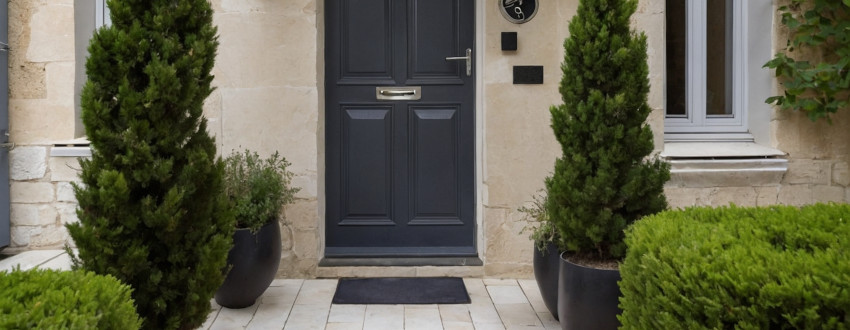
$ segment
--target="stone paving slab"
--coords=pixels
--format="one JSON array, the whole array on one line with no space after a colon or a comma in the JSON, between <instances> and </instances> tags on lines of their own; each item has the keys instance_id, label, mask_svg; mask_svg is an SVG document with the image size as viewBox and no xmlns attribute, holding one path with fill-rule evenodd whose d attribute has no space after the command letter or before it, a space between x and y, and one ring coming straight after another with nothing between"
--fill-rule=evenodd
<instances>
[{"instance_id":1,"label":"stone paving slab","mask_svg":"<svg viewBox=\"0 0 850 330\"><path fill-rule=\"evenodd\" d=\"M38 250L34 251L28 251L0 260L0 271L8 271L13 269L19 265L21 270L29 270L49 262L58 257L66 253L62 250ZM65 268L70 269L70 259L68 265L53 264L58 269L63 269Z\"/></svg>"}]
</instances>

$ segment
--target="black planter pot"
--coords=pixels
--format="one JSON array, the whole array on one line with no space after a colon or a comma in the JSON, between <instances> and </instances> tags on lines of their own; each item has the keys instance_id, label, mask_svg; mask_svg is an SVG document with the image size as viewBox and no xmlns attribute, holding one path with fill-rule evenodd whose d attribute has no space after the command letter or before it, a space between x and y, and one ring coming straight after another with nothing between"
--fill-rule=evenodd
<instances>
[{"instance_id":1,"label":"black planter pot","mask_svg":"<svg viewBox=\"0 0 850 330\"><path fill-rule=\"evenodd\" d=\"M558 305L558 311L562 330L592 330L617 329L620 325L617 316L621 311L618 306L620 293L618 282L620 278L620 270L611 270L588 268L566 261L562 253L561 260Z\"/></svg>"},{"instance_id":2,"label":"black planter pot","mask_svg":"<svg viewBox=\"0 0 850 330\"><path fill-rule=\"evenodd\" d=\"M533 262L534 272L536 281L541 293L544 302L547 308L556 320L559 320L557 307L558 301L558 286L561 262L557 248L553 242L549 242L544 253L541 253L537 248L535 242Z\"/></svg>"},{"instance_id":3,"label":"black planter pot","mask_svg":"<svg viewBox=\"0 0 850 330\"><path fill-rule=\"evenodd\" d=\"M233 235L234 244L228 255L227 263L231 268L224 282L215 294L215 300L221 306L234 309L252 306L256 300L268 287L275 277L280 262L281 248L281 237L278 222L274 221L263 226L256 233L252 233L247 229L237 229Z\"/></svg>"}]
</instances>

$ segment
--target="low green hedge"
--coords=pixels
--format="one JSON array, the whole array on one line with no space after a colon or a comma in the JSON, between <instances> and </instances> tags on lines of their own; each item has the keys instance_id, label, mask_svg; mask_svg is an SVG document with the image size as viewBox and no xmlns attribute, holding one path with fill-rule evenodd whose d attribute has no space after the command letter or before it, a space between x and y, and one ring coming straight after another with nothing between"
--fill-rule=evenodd
<instances>
[{"instance_id":1,"label":"low green hedge","mask_svg":"<svg viewBox=\"0 0 850 330\"><path fill-rule=\"evenodd\" d=\"M53 270L43 270L0 272L0 329L138 329L141 325L141 320L137 314L130 294L132 289L110 276L102 276L89 272L76 271L72 272L61 272Z\"/></svg>"},{"instance_id":2,"label":"low green hedge","mask_svg":"<svg viewBox=\"0 0 850 330\"><path fill-rule=\"evenodd\" d=\"M753 208L736 207L698 208L663 212L636 222L627 232L628 253L620 269L622 274L620 306L623 312L619 317L625 329L850 329L850 204L819 204L799 208L784 206Z\"/></svg>"}]
</instances>

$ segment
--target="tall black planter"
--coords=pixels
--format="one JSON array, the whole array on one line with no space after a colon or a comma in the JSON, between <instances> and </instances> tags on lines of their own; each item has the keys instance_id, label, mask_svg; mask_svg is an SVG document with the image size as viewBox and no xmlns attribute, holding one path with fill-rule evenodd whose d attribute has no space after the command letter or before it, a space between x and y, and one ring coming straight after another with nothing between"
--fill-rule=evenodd
<instances>
[{"instance_id":1,"label":"tall black planter","mask_svg":"<svg viewBox=\"0 0 850 330\"><path fill-rule=\"evenodd\" d=\"M260 228L256 233L252 233L247 229L237 229L233 236L234 244L228 255L227 262L231 268L224 282L215 294L215 300L219 305L229 308L245 308L253 305L258 297L266 290L275 277L280 262L281 250L281 236L277 222L273 221Z\"/></svg>"},{"instance_id":2,"label":"tall black planter","mask_svg":"<svg viewBox=\"0 0 850 330\"><path fill-rule=\"evenodd\" d=\"M558 286L561 262L557 248L553 242L549 242L544 253L538 250L535 242L533 262L534 273L537 284L544 302L547 308L556 320L559 319L557 307L558 301Z\"/></svg>"},{"instance_id":3,"label":"tall black planter","mask_svg":"<svg viewBox=\"0 0 850 330\"><path fill-rule=\"evenodd\" d=\"M561 260L558 305L558 311L562 330L598 330L617 329L620 325L617 316L621 311L618 306L618 301L620 294L618 283L620 276L619 270L610 270L589 268L577 265L566 260L562 253Z\"/></svg>"}]
</instances>

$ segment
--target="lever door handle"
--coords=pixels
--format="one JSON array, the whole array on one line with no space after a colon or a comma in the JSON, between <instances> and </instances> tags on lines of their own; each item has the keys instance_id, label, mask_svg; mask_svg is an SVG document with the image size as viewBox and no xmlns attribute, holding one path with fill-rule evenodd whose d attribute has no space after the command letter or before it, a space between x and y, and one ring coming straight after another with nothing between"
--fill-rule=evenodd
<instances>
[{"instance_id":1,"label":"lever door handle","mask_svg":"<svg viewBox=\"0 0 850 330\"><path fill-rule=\"evenodd\" d=\"M466 56L458 57L446 57L445 60L448 61L460 61L465 60L466 62L466 74L467 76L471 76L472 70L472 52L471 48L467 48L466 51Z\"/></svg>"}]
</instances>

